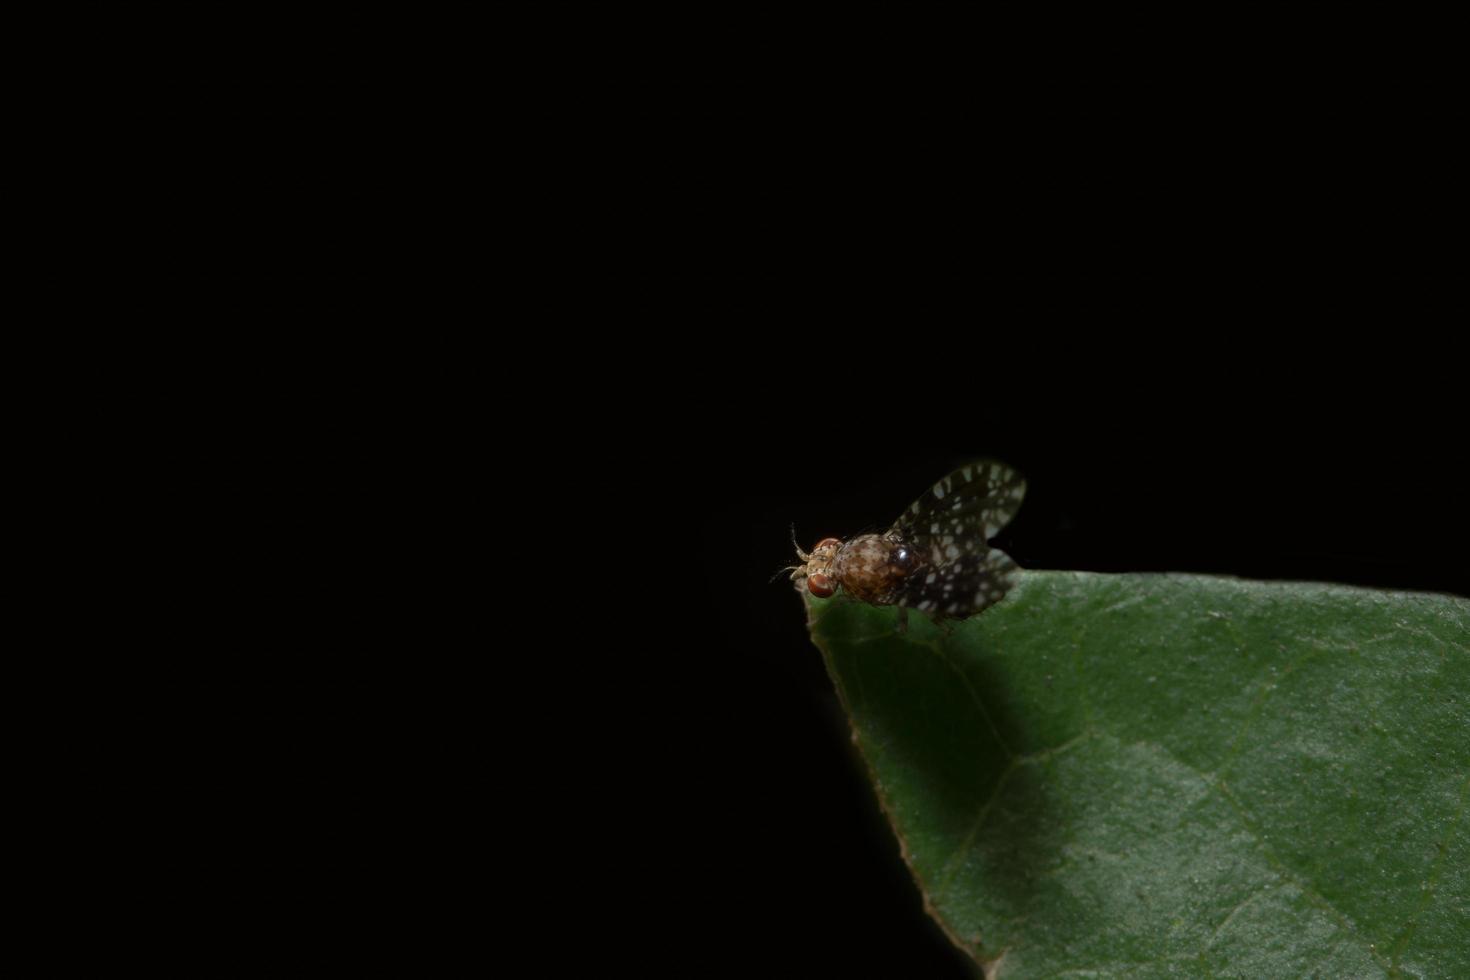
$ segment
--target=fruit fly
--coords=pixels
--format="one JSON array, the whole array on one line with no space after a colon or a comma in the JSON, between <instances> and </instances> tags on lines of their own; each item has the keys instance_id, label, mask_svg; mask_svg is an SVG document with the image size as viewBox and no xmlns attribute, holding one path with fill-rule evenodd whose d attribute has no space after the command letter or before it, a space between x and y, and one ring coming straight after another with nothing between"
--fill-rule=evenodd
<instances>
[{"instance_id":1,"label":"fruit fly","mask_svg":"<svg viewBox=\"0 0 1470 980\"><path fill-rule=\"evenodd\" d=\"M861 535L845 541L830 537L819 541L809 554L796 548L801 564L792 567L792 580L803 580L811 595L826 598L840 591L860 601L876 605L898 605L901 620L912 607L938 620L968 618L1000 600L1014 585L1020 569L1010 557L987 542L1015 516L1026 490L1025 480L1010 467L988 459L964 465L941 480L906 509L885 533Z\"/></svg>"}]
</instances>

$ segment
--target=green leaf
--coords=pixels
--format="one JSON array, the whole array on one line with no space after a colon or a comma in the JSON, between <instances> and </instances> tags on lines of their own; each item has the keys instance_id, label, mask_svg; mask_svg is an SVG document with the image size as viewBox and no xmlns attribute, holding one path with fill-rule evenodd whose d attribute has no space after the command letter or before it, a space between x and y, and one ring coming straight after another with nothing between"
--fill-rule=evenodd
<instances>
[{"instance_id":1,"label":"green leaf","mask_svg":"<svg viewBox=\"0 0 1470 980\"><path fill-rule=\"evenodd\" d=\"M899 634L894 608L809 598L812 632L852 722L855 740L929 910L953 940L995 976L1470 977L1470 646L1470 602L1456 597L1176 575L1112 575L1032 571L1001 604L947 631L916 615Z\"/></svg>"}]
</instances>

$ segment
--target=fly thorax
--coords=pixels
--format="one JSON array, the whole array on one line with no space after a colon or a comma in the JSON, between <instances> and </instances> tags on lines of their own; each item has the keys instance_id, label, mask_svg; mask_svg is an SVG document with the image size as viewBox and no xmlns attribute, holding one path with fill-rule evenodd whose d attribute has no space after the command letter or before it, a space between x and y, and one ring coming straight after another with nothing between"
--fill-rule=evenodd
<instances>
[{"instance_id":1,"label":"fly thorax","mask_svg":"<svg viewBox=\"0 0 1470 980\"><path fill-rule=\"evenodd\" d=\"M856 599L875 604L890 604L897 601L905 579L920 567L921 559L909 545L890 536L878 535L863 535L846 542L837 552L832 564L832 573L845 591Z\"/></svg>"}]
</instances>

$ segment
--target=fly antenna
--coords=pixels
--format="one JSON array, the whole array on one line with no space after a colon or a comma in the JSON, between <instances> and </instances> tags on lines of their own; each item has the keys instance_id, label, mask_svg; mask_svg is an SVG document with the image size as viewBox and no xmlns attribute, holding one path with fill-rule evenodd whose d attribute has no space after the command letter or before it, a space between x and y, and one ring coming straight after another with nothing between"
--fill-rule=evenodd
<instances>
[{"instance_id":1,"label":"fly antenna","mask_svg":"<svg viewBox=\"0 0 1470 980\"><path fill-rule=\"evenodd\" d=\"M789 572L798 572L805 566L787 566L777 570L775 574L769 579L768 584L773 583L784 575ZM792 575L788 578L795 579L799 575Z\"/></svg>"}]
</instances>

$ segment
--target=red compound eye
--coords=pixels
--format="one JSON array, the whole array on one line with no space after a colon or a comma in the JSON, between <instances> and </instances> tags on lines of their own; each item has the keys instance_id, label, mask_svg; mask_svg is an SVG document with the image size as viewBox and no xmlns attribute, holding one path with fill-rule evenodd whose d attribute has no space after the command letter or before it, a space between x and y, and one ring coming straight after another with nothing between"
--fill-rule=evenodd
<instances>
[{"instance_id":1,"label":"red compound eye","mask_svg":"<svg viewBox=\"0 0 1470 980\"><path fill-rule=\"evenodd\" d=\"M826 548L835 548L841 545L841 540L833 537L828 537L818 542L814 549L816 551Z\"/></svg>"},{"instance_id":2,"label":"red compound eye","mask_svg":"<svg viewBox=\"0 0 1470 980\"><path fill-rule=\"evenodd\" d=\"M835 592L835 587L830 577L826 573L816 572L807 577L807 587L814 596L825 598L829 597Z\"/></svg>"}]
</instances>

